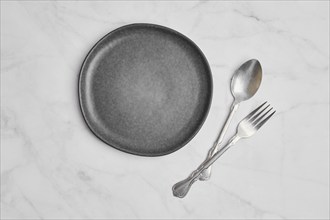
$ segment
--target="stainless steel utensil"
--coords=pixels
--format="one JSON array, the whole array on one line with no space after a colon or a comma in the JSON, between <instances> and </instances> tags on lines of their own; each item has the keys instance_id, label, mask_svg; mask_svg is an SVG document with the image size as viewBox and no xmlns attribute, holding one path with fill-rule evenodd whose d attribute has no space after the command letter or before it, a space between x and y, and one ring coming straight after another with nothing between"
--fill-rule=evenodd
<instances>
[{"instance_id":1,"label":"stainless steel utensil","mask_svg":"<svg viewBox=\"0 0 330 220\"><path fill-rule=\"evenodd\" d=\"M238 141L242 138L247 138L252 136L261 126L265 124L270 117L275 113L275 110L270 113L273 108L269 108L269 104L260 111L259 110L267 103L265 102L253 111L248 115L239 123L236 134L229 140L225 146L224 146L212 156L208 158L194 171L184 180L177 183L172 188L174 196L181 198L185 197L193 183L196 181L202 172L213 164L221 155Z\"/></svg>"},{"instance_id":2,"label":"stainless steel utensil","mask_svg":"<svg viewBox=\"0 0 330 220\"><path fill-rule=\"evenodd\" d=\"M217 138L212 147L208 152L207 159L211 158L218 150L219 146L222 141L232 119L234 114L238 107L240 102L247 100L253 96L257 91L260 85L262 78L262 69L259 61L255 59L251 59L243 64L237 69L232 78L231 83L231 90L234 100L231 106L230 111L224 124ZM199 178L201 180L209 180L211 173L211 165L209 168L204 170L201 174Z\"/></svg>"}]
</instances>

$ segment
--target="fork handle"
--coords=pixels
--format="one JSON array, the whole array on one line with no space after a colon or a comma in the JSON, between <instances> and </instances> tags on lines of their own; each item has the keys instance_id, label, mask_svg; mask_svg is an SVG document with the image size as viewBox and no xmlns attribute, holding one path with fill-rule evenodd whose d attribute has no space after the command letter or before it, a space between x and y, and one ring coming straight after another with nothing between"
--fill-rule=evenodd
<instances>
[{"instance_id":1,"label":"fork handle","mask_svg":"<svg viewBox=\"0 0 330 220\"><path fill-rule=\"evenodd\" d=\"M231 106L230 111L222 128L215 142L214 142L213 146L208 152L207 159L211 158L218 150L219 147L221 143L222 142L226 132L235 113L239 106L239 104L234 100ZM211 175L211 166L203 170L199 178L199 180L205 181L209 179Z\"/></svg>"},{"instance_id":2,"label":"fork handle","mask_svg":"<svg viewBox=\"0 0 330 220\"><path fill-rule=\"evenodd\" d=\"M228 141L229 142L212 156L213 157L208 158L194 171L185 179L177 183L172 187L173 195L177 197L182 198L186 196L190 189L192 185L198 178L202 172L210 166L227 150L233 145L241 138L236 135L235 135Z\"/></svg>"}]
</instances>

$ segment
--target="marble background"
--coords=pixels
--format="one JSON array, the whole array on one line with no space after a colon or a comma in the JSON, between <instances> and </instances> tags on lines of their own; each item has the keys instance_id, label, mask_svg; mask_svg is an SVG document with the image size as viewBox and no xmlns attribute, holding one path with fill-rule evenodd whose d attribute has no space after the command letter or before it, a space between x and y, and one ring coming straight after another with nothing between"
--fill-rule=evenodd
<instances>
[{"instance_id":1,"label":"marble background","mask_svg":"<svg viewBox=\"0 0 330 220\"><path fill-rule=\"evenodd\" d=\"M160 2L134 1L121 2L21 1L1 1L1 219L13 219L168 218L217 218L296 219L300 218L329 219L329 5L329 1L277 2L230 2L200 1ZM213 73L214 87L213 103L206 122L195 138L179 151L163 157L148 158L129 155L109 147L92 135L85 124L78 105L77 82L80 66L86 54L98 39L117 27L136 22L148 22L167 26L184 34L196 42L208 59ZM259 59L263 67L263 83L256 96L241 105L226 136L232 135L239 120L264 100L268 100L279 112L254 137L240 142L226 153L216 164L211 181L195 183L189 195L183 199L172 197L171 186L188 175L205 157L228 111L232 98L229 89L229 81L235 69L242 63L251 58Z\"/></svg>"}]
</instances>

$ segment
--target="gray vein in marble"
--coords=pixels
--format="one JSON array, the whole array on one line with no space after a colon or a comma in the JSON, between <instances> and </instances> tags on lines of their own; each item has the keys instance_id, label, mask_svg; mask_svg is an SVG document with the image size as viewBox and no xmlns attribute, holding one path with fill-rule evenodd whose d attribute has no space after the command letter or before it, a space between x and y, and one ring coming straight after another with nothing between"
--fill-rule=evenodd
<instances>
[{"instance_id":1,"label":"gray vein in marble","mask_svg":"<svg viewBox=\"0 0 330 220\"><path fill-rule=\"evenodd\" d=\"M234 198L247 205L254 209L256 213L256 217L259 218L260 218L264 215L269 213L270 214L274 215L281 218L281 219L285 219L287 218L278 213L276 213L272 211L265 210L258 207L256 205L249 201L243 198L237 194L228 190L223 187L222 187L217 184L210 184L216 187L217 189L222 191Z\"/></svg>"},{"instance_id":2,"label":"gray vein in marble","mask_svg":"<svg viewBox=\"0 0 330 220\"><path fill-rule=\"evenodd\" d=\"M329 102L317 102L311 101L313 102L301 102L297 104L294 104L290 106L286 109L283 109L277 110L276 115L274 115L274 119L276 117L280 117L285 114L294 110L296 110L300 108L306 108L304 107L315 106L313 107L320 106L329 106Z\"/></svg>"},{"instance_id":3,"label":"gray vein in marble","mask_svg":"<svg viewBox=\"0 0 330 220\"><path fill-rule=\"evenodd\" d=\"M27 202L39 218L40 219L45 219L41 216L43 215L38 211L38 208L36 208L32 201L27 198L24 194L25 193L21 192L22 194L23 199Z\"/></svg>"},{"instance_id":4,"label":"gray vein in marble","mask_svg":"<svg viewBox=\"0 0 330 220\"><path fill-rule=\"evenodd\" d=\"M156 187L147 179L141 175L138 175L137 177L143 180L146 184L150 186L151 189L153 189L154 193L158 195L159 198L162 202L162 204L169 213L170 211L170 210L165 199L166 199L162 194L161 192L160 194L160 189Z\"/></svg>"},{"instance_id":5,"label":"gray vein in marble","mask_svg":"<svg viewBox=\"0 0 330 220\"><path fill-rule=\"evenodd\" d=\"M307 178L300 177L298 176L286 175L281 172L282 168L281 169L280 172L276 172L262 169L258 168L249 168L251 167L233 165L228 163L221 162L220 164L223 166L228 167L239 170L244 171L250 171L258 173L262 173L274 176L278 176L282 177L279 179L286 178L287 178L305 182L307 182L326 188L330 187L329 186L328 184L311 179Z\"/></svg>"}]
</instances>

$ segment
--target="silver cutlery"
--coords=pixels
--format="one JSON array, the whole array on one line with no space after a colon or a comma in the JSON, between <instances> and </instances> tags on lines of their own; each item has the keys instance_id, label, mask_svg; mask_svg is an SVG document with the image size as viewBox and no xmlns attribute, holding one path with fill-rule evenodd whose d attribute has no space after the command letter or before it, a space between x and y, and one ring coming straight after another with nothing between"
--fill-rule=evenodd
<instances>
[{"instance_id":1,"label":"silver cutlery","mask_svg":"<svg viewBox=\"0 0 330 220\"><path fill-rule=\"evenodd\" d=\"M252 136L254 134L266 123L269 118L273 116L276 111L268 105L266 107L262 107L267 103L265 102L253 111L242 120L238 125L236 134L218 151L214 155L207 159L194 171L185 179L177 183L172 187L173 195L177 197L181 198L185 197L193 183L197 180L202 172L213 164L219 157L239 140L243 138L247 138Z\"/></svg>"},{"instance_id":2,"label":"silver cutlery","mask_svg":"<svg viewBox=\"0 0 330 220\"><path fill-rule=\"evenodd\" d=\"M222 128L217 138L212 147L208 152L207 159L211 158L218 150L235 112L238 109L239 103L247 100L251 98L257 91L260 85L262 78L262 69L259 61L255 59L251 59L246 62L239 67L235 72L232 78L231 83L231 92L234 98L233 102L231 106L230 111ZM200 174L199 180L209 180L211 173L211 166L205 170Z\"/></svg>"}]
</instances>

